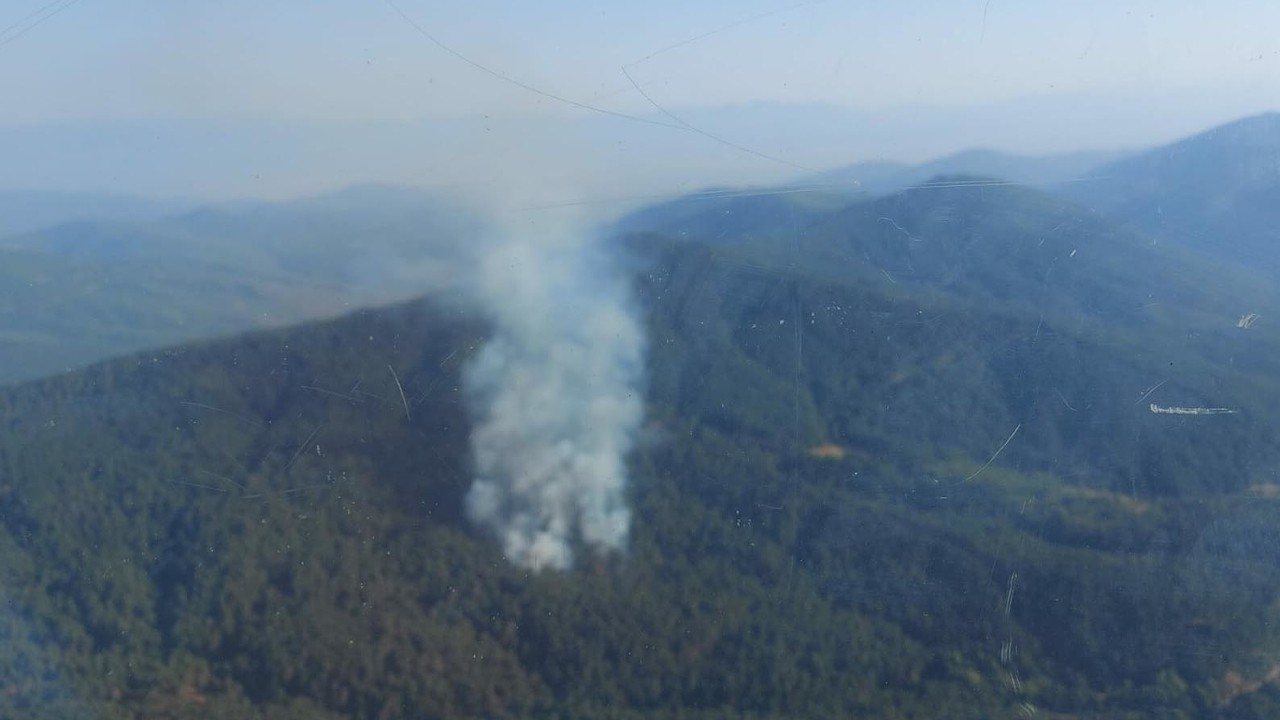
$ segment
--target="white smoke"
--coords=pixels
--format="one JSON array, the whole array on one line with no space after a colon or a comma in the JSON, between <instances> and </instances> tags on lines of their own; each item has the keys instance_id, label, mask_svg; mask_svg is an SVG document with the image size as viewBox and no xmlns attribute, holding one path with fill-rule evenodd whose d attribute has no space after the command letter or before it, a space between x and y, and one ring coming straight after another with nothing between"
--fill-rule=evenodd
<instances>
[{"instance_id":1,"label":"white smoke","mask_svg":"<svg viewBox=\"0 0 1280 720\"><path fill-rule=\"evenodd\" d=\"M524 567L566 569L572 564L574 544L579 541L602 552L625 548L631 520L626 498L626 458L643 416L642 387L644 335L634 312L627 281L599 246L572 232L554 233L524 228L485 250L477 291L494 324L494 335L462 372L473 428L471 440L476 476L466 500L469 518L495 532L508 559Z\"/></svg>"}]
</instances>

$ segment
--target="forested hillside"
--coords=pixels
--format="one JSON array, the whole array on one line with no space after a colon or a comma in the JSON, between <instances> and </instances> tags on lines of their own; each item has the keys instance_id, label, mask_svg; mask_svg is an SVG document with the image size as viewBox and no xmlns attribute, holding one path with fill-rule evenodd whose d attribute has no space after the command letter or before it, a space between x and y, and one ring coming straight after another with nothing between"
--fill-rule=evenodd
<instances>
[{"instance_id":1,"label":"forested hillside","mask_svg":"<svg viewBox=\"0 0 1280 720\"><path fill-rule=\"evenodd\" d=\"M965 180L852 204L735 238L638 234L625 237L649 342L645 434L631 457L633 528L625 554L583 554L570 572L529 572L506 563L496 542L464 520L463 500L472 472L460 371L489 337L486 323L460 307L430 299L326 322L128 357L0 391L0 714L12 718L769 717L1273 717L1280 709L1280 605L1276 350L1278 335L1265 324L1237 328L1237 312L1267 312L1272 291L1250 274L1190 261L1042 195ZM1218 408L1218 414L1156 412L1154 408Z\"/></svg>"}]
</instances>

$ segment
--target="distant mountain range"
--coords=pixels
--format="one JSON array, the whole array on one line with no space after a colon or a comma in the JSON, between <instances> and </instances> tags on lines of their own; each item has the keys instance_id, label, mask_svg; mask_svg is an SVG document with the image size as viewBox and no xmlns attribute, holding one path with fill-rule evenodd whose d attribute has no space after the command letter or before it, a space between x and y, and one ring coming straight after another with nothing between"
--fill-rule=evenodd
<instances>
[{"instance_id":1,"label":"distant mountain range","mask_svg":"<svg viewBox=\"0 0 1280 720\"><path fill-rule=\"evenodd\" d=\"M145 220L78 220L0 239L0 382L19 380L80 366L97 358L260 327L280 326L341 313L357 307L405 299L458 281L447 268L457 267L456 258L480 232L478 218L421 192L367 186L305 200L282 203L242 203L213 206Z\"/></svg>"},{"instance_id":2,"label":"distant mountain range","mask_svg":"<svg viewBox=\"0 0 1280 720\"><path fill-rule=\"evenodd\" d=\"M883 162L860 163L803 177L794 183L800 187L810 186L835 192L862 192L871 195L881 195L928 182L938 176L963 175L996 178L1019 184L1045 187L1054 192L1058 186L1085 180L1090 172L1102 165L1118 160L1130 154L1122 151L1095 151L1037 157L1021 156L987 149L975 149L954 154L940 159L918 164Z\"/></svg>"},{"instance_id":3,"label":"distant mountain range","mask_svg":"<svg viewBox=\"0 0 1280 720\"><path fill-rule=\"evenodd\" d=\"M789 222L814 210L820 212L834 209L855 198L871 198L926 184L944 176L968 176L1039 187L1055 193L1068 184L1088 181L1090 172L1102 164L1126 156L1123 152L1084 152L1055 156L1033 157L1015 155L992 150L974 149L918 164L883 161L861 163L803 176L783 185L752 188L719 187L688 194L633 211L614 222L613 229L620 232L651 230L679 234L703 235L713 225L716 233L739 234L743 230L785 221ZM710 205L718 207L718 214L705 212ZM705 222L699 227L691 225L695 217Z\"/></svg>"},{"instance_id":4,"label":"distant mountain range","mask_svg":"<svg viewBox=\"0 0 1280 720\"><path fill-rule=\"evenodd\" d=\"M0 190L0 238L76 221L107 221L146 222L182 213L197 206L196 201L170 200L157 200L120 195L39 191Z\"/></svg>"},{"instance_id":5,"label":"distant mountain range","mask_svg":"<svg viewBox=\"0 0 1280 720\"><path fill-rule=\"evenodd\" d=\"M326 316L363 305L407 298L446 281L456 238L476 235L480 222L426 193L384 186L364 186L310 199L283 203L238 203L199 207L184 201L159 202L111 196L7 192L0 197L0 311L0 382L20 380L79 366L105 356L197 338ZM831 224L831 215L852 201L921 186L948 175L988 184L1008 182L1038 186L1053 196L1092 207L1108 219L1147 235L1148 242L1164 242L1264 271L1280 268L1275 235L1280 219L1277 162L1280 128L1275 114L1246 119L1161 148L1137 153L1090 153L1030 158L977 149L923 164L869 163L807 176L783 187L711 189L640 209L610 225L613 233L651 232L718 242L781 238L792 228ZM896 222L890 203L876 218L872 222ZM945 231L935 216L925 234ZM904 269L891 263L882 268L891 275Z\"/></svg>"},{"instance_id":6,"label":"distant mountain range","mask_svg":"<svg viewBox=\"0 0 1280 720\"><path fill-rule=\"evenodd\" d=\"M1095 167L1085 182L1062 187L1063 194L1100 210L1110 217L1138 228L1155 238L1174 242L1209 255L1265 269L1273 274L1280 269L1280 115L1274 113L1243 119L1164 146Z\"/></svg>"},{"instance_id":7,"label":"distant mountain range","mask_svg":"<svg viewBox=\"0 0 1280 720\"><path fill-rule=\"evenodd\" d=\"M1096 210L1111 221L1147 235L1152 242L1169 242L1196 252L1268 272L1280 269L1280 130L1280 114L1265 114L1240 120L1167 145L1141 151L1090 152L1040 157L1026 157L986 150L970 150L918 165L888 162L864 163L801 177L788 184L754 188L714 188L643 208L620 219L615 226L622 231L652 230L675 235L704 235L712 216L717 233L797 221L842 205L850 195L876 196L934 183L940 177L965 175L991 184L1012 183L1037 187L1056 197Z\"/></svg>"}]
</instances>

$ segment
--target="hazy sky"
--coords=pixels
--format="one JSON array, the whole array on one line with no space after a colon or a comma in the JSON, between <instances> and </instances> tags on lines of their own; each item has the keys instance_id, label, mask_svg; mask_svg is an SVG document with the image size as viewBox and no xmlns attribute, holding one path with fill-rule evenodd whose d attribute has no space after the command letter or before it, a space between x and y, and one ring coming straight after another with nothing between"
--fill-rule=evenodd
<instances>
[{"instance_id":1,"label":"hazy sky","mask_svg":"<svg viewBox=\"0 0 1280 720\"><path fill-rule=\"evenodd\" d=\"M624 65L660 104L680 107L761 101L822 102L866 108L906 104L974 104L1021 96L1076 92L1115 93L1231 85L1275 96L1280 83L1280 2L1145 2L912 2L673 1L617 2L436 2L396 0L397 7L437 39L480 64L551 93L621 111L652 110L620 71ZM180 116L184 117L382 119L497 112L573 110L482 73L425 39L384 0L220 0L79 0L16 39L28 21L0 37L0 82L6 123L75 118ZM0 27L17 21L50 5L46 0L8 0L0 13Z\"/></svg>"},{"instance_id":2,"label":"hazy sky","mask_svg":"<svg viewBox=\"0 0 1280 720\"><path fill-rule=\"evenodd\" d=\"M904 108L925 107L936 114L980 107L1034 124L1035 132L993 125L990 139L959 133L953 140L1032 152L1157 141L1242 114L1280 107L1280 3L1262 0L1106 2L769 1L536 2L380 0L8 0L0 8L0 128L103 121L398 122L491 115L582 118L592 112L519 87L516 83L604 110L674 125L654 104L678 115L746 103L816 104L899 118ZM1037 113L1052 113L1070 130L1076 107L1106 126L1096 134L1060 131L1052 122L1036 123ZM852 142L846 152L911 157L939 149L905 142L876 153ZM791 148L808 164L817 151ZM617 144L629 140L625 130L613 129ZM720 153L750 156L720 143ZM731 123L705 128L723 136ZM624 68L649 97L632 87Z\"/></svg>"}]
</instances>

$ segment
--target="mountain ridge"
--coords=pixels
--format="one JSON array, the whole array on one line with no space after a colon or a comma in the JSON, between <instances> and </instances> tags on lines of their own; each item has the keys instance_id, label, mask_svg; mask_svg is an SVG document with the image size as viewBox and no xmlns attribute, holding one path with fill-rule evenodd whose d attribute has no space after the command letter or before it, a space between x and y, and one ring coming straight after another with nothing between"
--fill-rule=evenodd
<instances>
[{"instance_id":1,"label":"mountain ridge","mask_svg":"<svg viewBox=\"0 0 1280 720\"><path fill-rule=\"evenodd\" d=\"M0 240L0 328L0 353L7 359L0 371L0 382L11 382L81 365L98 358L208 336L334 315L358 306L399 300L456 282L448 269L459 264L458 254L466 252L465 238L477 239L484 232L478 218L421 192L366 186L292 203L245 203L203 208L143 223L116 221L77 221Z\"/></svg>"},{"instance_id":2,"label":"mountain ridge","mask_svg":"<svg viewBox=\"0 0 1280 720\"><path fill-rule=\"evenodd\" d=\"M1275 229L1280 218L1273 198L1280 197L1280 113L1267 113L1235 121L1097 168L1089 180L1065 189L1068 194L1123 223L1214 257L1273 271L1280 262L1280 248Z\"/></svg>"},{"instance_id":3,"label":"mountain ridge","mask_svg":"<svg viewBox=\"0 0 1280 720\"><path fill-rule=\"evenodd\" d=\"M795 182L796 186L832 186L833 190L842 189L876 195L882 195L925 183L934 177L959 174L992 177L1015 183L1036 186L1050 186L1079 181L1091 170L1129 155L1132 151L1119 150L1111 151L1097 150L1038 156L1021 155L982 147L976 147L949 154L934 160L913 164L884 161L859 163L806 176Z\"/></svg>"},{"instance_id":4,"label":"mountain ridge","mask_svg":"<svg viewBox=\"0 0 1280 720\"><path fill-rule=\"evenodd\" d=\"M97 220L136 221L156 220L185 212L197 204L194 200L145 198L127 195L10 189L0 191L0 239L67 222Z\"/></svg>"}]
</instances>

